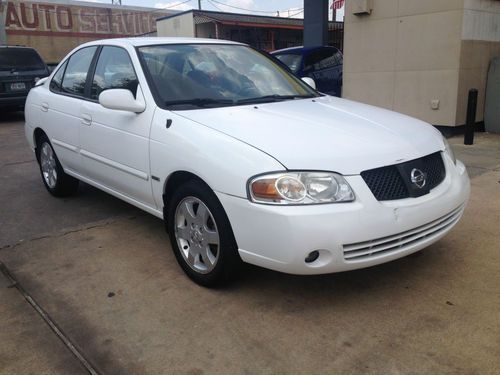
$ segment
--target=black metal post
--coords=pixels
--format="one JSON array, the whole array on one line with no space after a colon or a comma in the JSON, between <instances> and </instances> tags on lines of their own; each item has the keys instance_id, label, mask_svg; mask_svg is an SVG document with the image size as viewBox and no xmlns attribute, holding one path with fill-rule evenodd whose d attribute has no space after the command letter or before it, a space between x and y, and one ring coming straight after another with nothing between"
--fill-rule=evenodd
<instances>
[{"instance_id":1,"label":"black metal post","mask_svg":"<svg viewBox=\"0 0 500 375\"><path fill-rule=\"evenodd\" d=\"M466 145L472 145L474 140L474 130L476 115L477 107L478 89L470 89L468 97L467 116L466 124L465 128L464 143Z\"/></svg>"}]
</instances>

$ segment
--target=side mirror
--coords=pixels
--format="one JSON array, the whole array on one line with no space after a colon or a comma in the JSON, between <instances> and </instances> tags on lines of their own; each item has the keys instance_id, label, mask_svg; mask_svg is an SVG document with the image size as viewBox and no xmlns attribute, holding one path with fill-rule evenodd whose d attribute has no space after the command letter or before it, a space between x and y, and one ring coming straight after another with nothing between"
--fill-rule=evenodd
<instances>
[{"instance_id":1,"label":"side mirror","mask_svg":"<svg viewBox=\"0 0 500 375\"><path fill-rule=\"evenodd\" d=\"M316 86L315 82L312 78L308 77L302 77L302 80L311 87L316 90Z\"/></svg>"},{"instance_id":2,"label":"side mirror","mask_svg":"<svg viewBox=\"0 0 500 375\"><path fill-rule=\"evenodd\" d=\"M99 96L99 103L104 107L109 109L126 111L136 113L140 113L144 111L146 107L144 103L135 99L131 91L126 89L109 89L102 92Z\"/></svg>"}]
</instances>

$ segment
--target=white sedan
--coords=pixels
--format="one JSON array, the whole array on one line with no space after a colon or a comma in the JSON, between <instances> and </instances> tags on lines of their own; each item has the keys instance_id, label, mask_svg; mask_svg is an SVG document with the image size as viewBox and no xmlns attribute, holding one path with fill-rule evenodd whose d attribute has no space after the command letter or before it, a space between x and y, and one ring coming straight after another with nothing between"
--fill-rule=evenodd
<instances>
[{"instance_id":1,"label":"white sedan","mask_svg":"<svg viewBox=\"0 0 500 375\"><path fill-rule=\"evenodd\" d=\"M435 128L421 121L383 109L324 95L313 89L314 82L298 80L275 61L248 46L227 41L177 38L134 38L103 40L84 44L71 51L47 79L41 80L29 95L25 109L27 139L39 162L43 183L53 196L63 196L76 192L79 181L93 185L166 221L172 248L179 263L188 276L202 285L213 285L227 280L236 274L242 261L291 274L322 274L373 266L411 254L437 241L449 232L461 218L470 193L469 179L464 165L456 160L447 142Z\"/></svg>"}]
</instances>

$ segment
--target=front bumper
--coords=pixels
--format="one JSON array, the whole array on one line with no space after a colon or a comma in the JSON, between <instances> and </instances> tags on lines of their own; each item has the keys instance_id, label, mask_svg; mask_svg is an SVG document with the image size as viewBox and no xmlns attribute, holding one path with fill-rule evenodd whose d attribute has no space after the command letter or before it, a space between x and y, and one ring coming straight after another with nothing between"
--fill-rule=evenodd
<instances>
[{"instance_id":1,"label":"front bumper","mask_svg":"<svg viewBox=\"0 0 500 375\"><path fill-rule=\"evenodd\" d=\"M345 177L355 192L356 200L351 203L344 203L302 206L275 206L255 204L245 199L220 193L217 194L228 215L239 249L239 253L243 261L270 269L293 274L314 274L331 273L367 267L383 263L408 255L432 244L447 234L461 218L470 193L470 183L465 167L459 160L456 165L445 155L446 179L428 194L417 198L411 198L392 201L377 201L360 175ZM310 263L305 263L305 258L314 250L320 251L318 259Z\"/></svg>"},{"instance_id":2,"label":"front bumper","mask_svg":"<svg viewBox=\"0 0 500 375\"><path fill-rule=\"evenodd\" d=\"M24 94L21 94L17 96L0 96L0 108L3 107L20 106L24 106L27 98L28 93Z\"/></svg>"}]
</instances>

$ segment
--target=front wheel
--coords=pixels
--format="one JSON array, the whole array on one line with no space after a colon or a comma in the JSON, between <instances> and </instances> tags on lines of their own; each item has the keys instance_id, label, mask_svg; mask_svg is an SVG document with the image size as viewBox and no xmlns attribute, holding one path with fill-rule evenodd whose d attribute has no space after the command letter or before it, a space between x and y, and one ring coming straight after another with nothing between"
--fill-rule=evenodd
<instances>
[{"instance_id":1,"label":"front wheel","mask_svg":"<svg viewBox=\"0 0 500 375\"><path fill-rule=\"evenodd\" d=\"M222 206L213 192L207 187L196 181L189 181L181 186L173 195L169 205L167 220L167 228L174 253L178 262L188 276L194 281L203 286L214 286L227 282L237 274L241 261L237 252L237 245L228 219Z\"/></svg>"}]
</instances>

